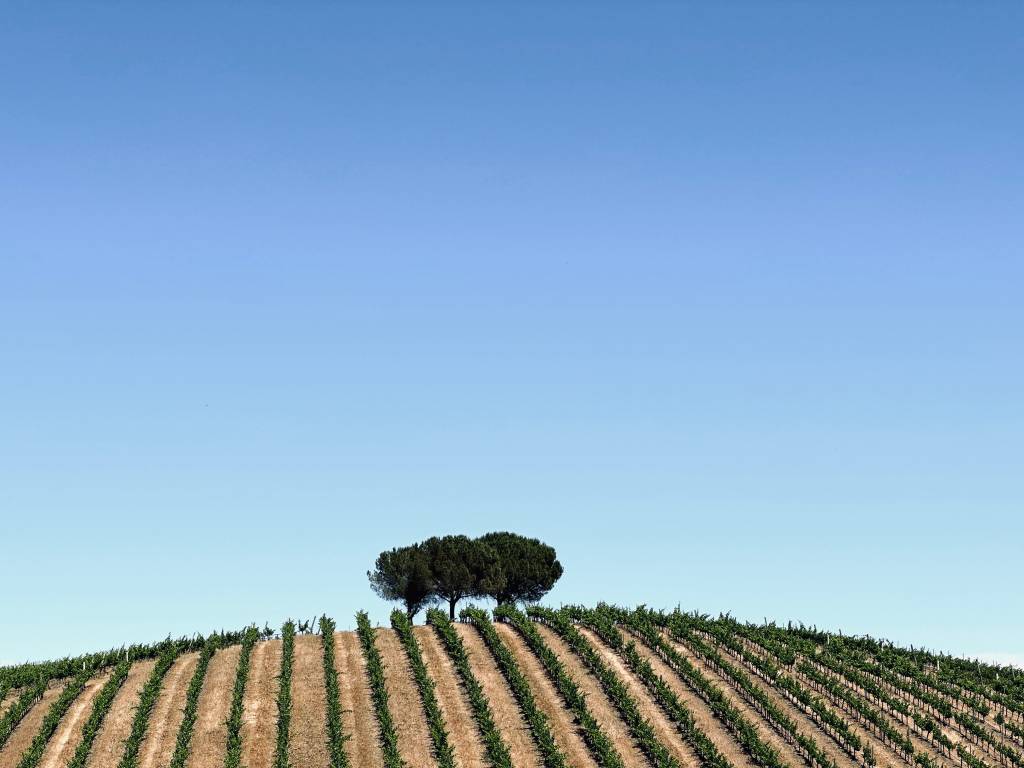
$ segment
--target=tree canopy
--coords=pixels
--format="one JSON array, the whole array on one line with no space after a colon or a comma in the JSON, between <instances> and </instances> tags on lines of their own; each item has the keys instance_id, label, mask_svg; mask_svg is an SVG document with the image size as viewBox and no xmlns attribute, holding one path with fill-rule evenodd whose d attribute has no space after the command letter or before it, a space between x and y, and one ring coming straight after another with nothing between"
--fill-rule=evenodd
<instances>
[{"instance_id":1,"label":"tree canopy","mask_svg":"<svg viewBox=\"0 0 1024 768\"><path fill-rule=\"evenodd\" d=\"M382 552L376 559L374 570L367 573L372 588L377 595L386 600L403 602L410 622L417 612L434 599L433 587L434 583L429 560L422 545L417 544Z\"/></svg>"},{"instance_id":2,"label":"tree canopy","mask_svg":"<svg viewBox=\"0 0 1024 768\"><path fill-rule=\"evenodd\" d=\"M504 573L504 583L487 593L500 604L538 601L551 589L564 571L552 547L535 538L529 538L510 532L496 532L483 535L479 540L496 552Z\"/></svg>"},{"instance_id":3,"label":"tree canopy","mask_svg":"<svg viewBox=\"0 0 1024 768\"><path fill-rule=\"evenodd\" d=\"M502 604L520 601L535 602L547 593L563 573L553 548L536 539L508 532L494 532L476 539L461 535L434 536L421 543L384 552L377 557L374 570L368 572L371 588L383 599L402 602L410 619L423 607L433 602L447 602L453 619L458 600L474 597L490 597Z\"/></svg>"},{"instance_id":4,"label":"tree canopy","mask_svg":"<svg viewBox=\"0 0 1024 768\"><path fill-rule=\"evenodd\" d=\"M455 615L455 606L460 599L468 597L484 597L501 588L505 581L501 564L495 551L481 542L462 535L451 535L442 537L432 537L422 544L427 553L433 580L433 594L437 598L448 602L452 620Z\"/></svg>"}]
</instances>

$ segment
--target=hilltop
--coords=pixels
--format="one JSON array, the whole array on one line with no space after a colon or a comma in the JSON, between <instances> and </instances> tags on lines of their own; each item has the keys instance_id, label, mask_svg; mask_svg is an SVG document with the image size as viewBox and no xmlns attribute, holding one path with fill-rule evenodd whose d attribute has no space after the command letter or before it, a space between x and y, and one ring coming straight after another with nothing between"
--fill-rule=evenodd
<instances>
[{"instance_id":1,"label":"hilltop","mask_svg":"<svg viewBox=\"0 0 1024 768\"><path fill-rule=\"evenodd\" d=\"M316 627L288 622L278 634L254 629L132 647L57 662L0 668L0 768L398 768L572 767L847 768L880 766L934 768L1024 768L1024 673L866 638L843 636L804 627L742 624L729 618L600 606L596 608L465 610L455 623L444 612L430 610L427 625L413 627L402 611L392 614L392 628L372 628L362 613L355 632L338 632L326 617Z\"/></svg>"}]
</instances>

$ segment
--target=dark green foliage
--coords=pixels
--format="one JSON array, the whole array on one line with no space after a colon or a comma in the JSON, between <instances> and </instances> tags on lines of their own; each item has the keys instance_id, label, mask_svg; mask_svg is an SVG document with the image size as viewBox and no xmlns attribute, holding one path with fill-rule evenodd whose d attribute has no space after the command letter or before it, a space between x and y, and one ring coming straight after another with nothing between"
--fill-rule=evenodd
<instances>
[{"instance_id":1,"label":"dark green foliage","mask_svg":"<svg viewBox=\"0 0 1024 768\"><path fill-rule=\"evenodd\" d=\"M446 722L435 695L435 684L423 661L419 645L413 633L410 621L401 611L396 610L391 615L391 625L398 635L406 652L420 696L427 722L435 758L440 768L456 768L454 750L450 743Z\"/></svg>"},{"instance_id":2,"label":"dark green foliage","mask_svg":"<svg viewBox=\"0 0 1024 768\"><path fill-rule=\"evenodd\" d=\"M253 647L261 635L259 630L254 626L245 631L240 656L238 661L227 728L227 749L225 759L225 768L240 768L242 747L241 729L244 710L244 696L250 671L251 657Z\"/></svg>"},{"instance_id":3,"label":"dark green foliage","mask_svg":"<svg viewBox=\"0 0 1024 768\"><path fill-rule=\"evenodd\" d=\"M621 679L603 660L587 639L563 616L549 610L535 609L533 616L548 625L558 634L598 680L607 696L619 711L640 748L657 768L682 768L678 762L656 736L652 725L642 715L636 702ZM548 668L547 656L554 657L531 622L522 614L507 607L498 609L503 617L510 621L523 635ZM621 764L621 759L616 752L614 757L618 762L610 762L606 756L595 751L599 765ZM579 704L566 697L566 701L575 713ZM561 670L559 676L568 674ZM585 734L590 727L585 724Z\"/></svg>"},{"instance_id":4,"label":"dark green foliage","mask_svg":"<svg viewBox=\"0 0 1024 768\"><path fill-rule=\"evenodd\" d=\"M289 739L292 704L292 678L294 655L295 623L289 620L282 627L282 655L277 704L278 710L278 718L277 739L274 764L276 768L289 768Z\"/></svg>"},{"instance_id":5,"label":"dark green foliage","mask_svg":"<svg viewBox=\"0 0 1024 768\"><path fill-rule=\"evenodd\" d=\"M501 640L485 612L475 608L466 608L460 614L461 618L469 621L476 627L509 685L527 723L534 737L534 741L542 758L545 768L566 768L566 759L555 743L547 717L539 708L528 683L518 666L512 653Z\"/></svg>"},{"instance_id":6,"label":"dark green foliage","mask_svg":"<svg viewBox=\"0 0 1024 768\"><path fill-rule=\"evenodd\" d=\"M342 728L342 713L340 699L340 690L335 662L335 621L323 615L319 625L323 647L323 663L325 679L326 697L327 727L328 736L327 745L330 758L330 768L348 768L350 762L344 749L345 738Z\"/></svg>"},{"instance_id":7,"label":"dark green foliage","mask_svg":"<svg viewBox=\"0 0 1024 768\"><path fill-rule=\"evenodd\" d=\"M485 747L485 755L492 768L513 768L510 753L495 723L493 714L483 689L472 670L466 648L448 617L436 609L429 609L426 620L434 628L441 640L460 678L463 688L467 694L476 723Z\"/></svg>"},{"instance_id":8,"label":"dark green foliage","mask_svg":"<svg viewBox=\"0 0 1024 768\"><path fill-rule=\"evenodd\" d=\"M22 755L16 768L34 768L39 762L47 744L67 710L82 691L93 673L93 669L85 669L78 674L64 689L48 710L40 727L34 736L31 744Z\"/></svg>"},{"instance_id":9,"label":"dark green foliage","mask_svg":"<svg viewBox=\"0 0 1024 768\"><path fill-rule=\"evenodd\" d=\"M540 600L554 585L564 572L557 558L555 550L537 539L529 538L510 532L493 532L480 537L479 541L493 549L497 554L505 582L496 588L489 589L487 594L501 604L511 604L517 602L534 602Z\"/></svg>"},{"instance_id":10,"label":"dark green foliage","mask_svg":"<svg viewBox=\"0 0 1024 768\"><path fill-rule=\"evenodd\" d=\"M175 748L169 768L184 768L189 752L195 724L197 719L199 699L210 662L214 654L220 646L219 638L214 638L204 646L187 690L183 719L177 734Z\"/></svg>"},{"instance_id":11,"label":"dark green foliage","mask_svg":"<svg viewBox=\"0 0 1024 768\"><path fill-rule=\"evenodd\" d=\"M357 630L366 664L371 694L378 723L383 754L386 768L404 768L404 764L399 754L397 743L397 734L389 708L389 702L386 687L384 665L375 643L375 633L365 612L360 612L356 614Z\"/></svg>"},{"instance_id":12,"label":"dark green foliage","mask_svg":"<svg viewBox=\"0 0 1024 768\"><path fill-rule=\"evenodd\" d=\"M366 573L374 592L383 599L390 601L399 601L403 603L410 622L417 612L431 601L433 594L433 583L428 556L422 545L418 544L383 552L377 557L374 569Z\"/></svg>"},{"instance_id":13,"label":"dark green foliage","mask_svg":"<svg viewBox=\"0 0 1024 768\"><path fill-rule=\"evenodd\" d=\"M449 619L455 620L455 609L459 600L468 597L483 597L495 593L505 587L505 577L498 555L492 547L463 535L452 535L441 537L433 537L422 543L428 558L432 581L432 596L449 603Z\"/></svg>"}]
</instances>

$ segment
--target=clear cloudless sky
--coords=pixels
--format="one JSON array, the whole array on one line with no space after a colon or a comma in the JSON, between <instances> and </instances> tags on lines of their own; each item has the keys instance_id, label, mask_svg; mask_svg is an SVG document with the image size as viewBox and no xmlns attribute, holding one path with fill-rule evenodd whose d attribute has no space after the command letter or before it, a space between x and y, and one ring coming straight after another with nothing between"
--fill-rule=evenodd
<instances>
[{"instance_id":1,"label":"clear cloudless sky","mask_svg":"<svg viewBox=\"0 0 1024 768\"><path fill-rule=\"evenodd\" d=\"M555 544L566 569L549 602L639 602L809 623L972 655L1024 659L1024 6L1015 2L810 2L349 4L7 3L0 34L0 662L45 658L178 634L328 612L348 627L363 606L380 622L391 608L370 593L365 575L378 551L438 533L515 529Z\"/></svg>"}]
</instances>

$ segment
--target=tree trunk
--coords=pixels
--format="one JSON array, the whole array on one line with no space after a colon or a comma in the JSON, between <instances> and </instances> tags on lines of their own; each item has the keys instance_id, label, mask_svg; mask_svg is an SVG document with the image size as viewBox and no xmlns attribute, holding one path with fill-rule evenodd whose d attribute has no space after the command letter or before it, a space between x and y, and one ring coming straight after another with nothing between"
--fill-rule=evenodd
<instances>
[{"instance_id":1,"label":"tree trunk","mask_svg":"<svg viewBox=\"0 0 1024 768\"><path fill-rule=\"evenodd\" d=\"M450 611L450 620L454 622L455 620L455 610L457 599L449 599Z\"/></svg>"},{"instance_id":2,"label":"tree trunk","mask_svg":"<svg viewBox=\"0 0 1024 768\"><path fill-rule=\"evenodd\" d=\"M407 606L406 612L410 624L412 624L416 611L413 609Z\"/></svg>"}]
</instances>

